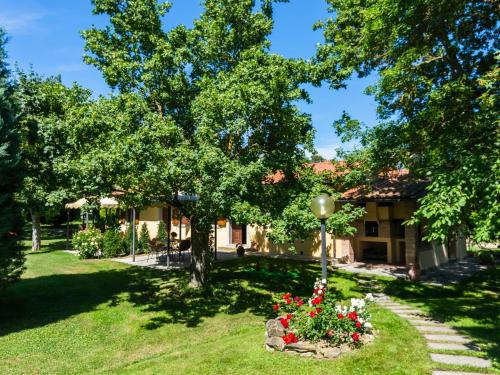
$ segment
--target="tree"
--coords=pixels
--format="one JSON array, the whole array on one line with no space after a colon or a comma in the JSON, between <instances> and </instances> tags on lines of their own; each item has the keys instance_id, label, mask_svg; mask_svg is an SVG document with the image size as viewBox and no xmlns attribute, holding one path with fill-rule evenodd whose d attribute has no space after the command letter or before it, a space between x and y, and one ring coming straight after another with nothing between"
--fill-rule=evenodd
<instances>
[{"instance_id":1,"label":"tree","mask_svg":"<svg viewBox=\"0 0 500 375\"><path fill-rule=\"evenodd\" d=\"M411 223L422 222L427 226L427 239L442 240L451 233L459 231L481 241L498 239L500 231L500 171L498 139L498 77L498 52L499 44L498 3L487 1L426 1L376 0L365 2L354 0L327 0L334 16L316 26L323 30L325 41L318 49L312 74L316 84L326 79L333 88L341 88L352 74L363 77L373 73L378 73L378 82L366 90L378 100L379 123L365 129L346 114L335 125L338 133L345 137L359 137L375 170L406 166L417 176L429 179L428 195L419 201L420 205Z\"/></svg>"},{"instance_id":2,"label":"tree","mask_svg":"<svg viewBox=\"0 0 500 375\"><path fill-rule=\"evenodd\" d=\"M90 92L76 85L70 88L63 85L59 77L44 78L33 72L25 73L19 70L15 96L20 108L19 120L17 125L21 140L21 154L23 168L25 172L20 193L20 198L25 207L29 210L32 222L32 251L40 250L41 239L40 224L40 215L51 208L58 208L62 206L63 201L70 197L66 183L61 175L54 167L54 160L65 154L67 147L66 137L61 137L64 132L62 120L69 109L87 101L90 96ZM68 157L74 157L73 153Z\"/></svg>"},{"instance_id":3,"label":"tree","mask_svg":"<svg viewBox=\"0 0 500 375\"><path fill-rule=\"evenodd\" d=\"M140 247L142 252L145 252L147 249L148 244L150 241L150 235L146 223L143 223L141 227L139 239Z\"/></svg>"},{"instance_id":4,"label":"tree","mask_svg":"<svg viewBox=\"0 0 500 375\"><path fill-rule=\"evenodd\" d=\"M9 80L9 73L6 62L6 53L4 47L6 43L5 33L0 28L0 177L0 226L0 289L4 288L7 284L19 278L23 270L24 257L19 240L22 227L21 211L14 195L20 190L22 176L20 159L19 140L16 131L16 117L15 112L16 108L13 98L14 88Z\"/></svg>"},{"instance_id":5,"label":"tree","mask_svg":"<svg viewBox=\"0 0 500 375\"><path fill-rule=\"evenodd\" d=\"M121 139L113 138L114 148L122 147L122 157L131 163L123 167L119 185L135 202L156 199L172 204L190 221L192 232L192 249L190 285L197 287L205 284L210 264L209 233L216 217L229 217L236 221L259 222L279 213L285 199L271 201L277 187L262 182L278 170L293 179L295 168L304 161L304 149L312 150L313 133L309 115L300 112L295 103L300 100L308 100L307 93L299 86L307 80L305 62L270 54L268 37L272 30L272 1L266 0L257 4L252 0L205 0L205 11L190 30L181 25L167 32L164 21L170 5L152 0L128 2L117 0L94 0L94 13L109 15L110 24L104 29L92 28L83 32L87 52L86 61L101 70L107 82L122 93L126 99L115 98L114 103L122 106L120 113L132 112L131 102L138 102L142 112ZM141 149L141 158L127 156Z\"/></svg>"}]
</instances>

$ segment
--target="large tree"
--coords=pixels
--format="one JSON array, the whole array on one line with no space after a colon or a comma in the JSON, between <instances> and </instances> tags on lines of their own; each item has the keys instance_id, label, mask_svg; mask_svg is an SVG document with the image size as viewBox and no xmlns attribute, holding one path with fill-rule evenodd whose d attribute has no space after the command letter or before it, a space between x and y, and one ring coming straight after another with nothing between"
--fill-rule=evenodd
<instances>
[{"instance_id":1,"label":"large tree","mask_svg":"<svg viewBox=\"0 0 500 375\"><path fill-rule=\"evenodd\" d=\"M17 126L21 141L21 151L23 170L25 171L20 194L20 200L30 213L32 222L32 251L40 250L41 241L40 222L41 215L51 208L61 208L63 201L68 199L69 193L66 188L68 184L61 179L61 175L54 169L54 159L64 154L68 145L65 139L58 136L62 131L62 120L67 112L73 107L80 105L89 99L90 93L78 86L66 87L61 82L60 77L42 77L33 72L25 73L19 70L15 95L20 111Z\"/></svg>"},{"instance_id":2,"label":"large tree","mask_svg":"<svg viewBox=\"0 0 500 375\"><path fill-rule=\"evenodd\" d=\"M258 222L276 214L287 199L276 196L274 184L263 183L266 177L278 170L293 179L295 169L304 159L304 148L310 148L313 135L310 117L299 110L295 104L298 100L307 100L307 94L299 87L306 79L304 61L287 59L269 52L268 38L273 26L271 0L257 4L251 0L205 0L205 11L190 30L181 25L166 32L166 13L171 5L153 0L94 0L95 13L109 15L110 24L103 29L93 28L83 33L89 53L85 60L100 69L109 84L126 95L126 99L114 98L114 103L122 108L122 113L131 113L130 103L139 102L143 112L132 126L136 131L122 137L122 158L129 162L127 175L117 176L120 185L130 196L139 196L138 200L159 199L175 206L190 219L192 231L191 286L199 286L205 284L210 262L208 240L211 227L216 217L227 216L237 221ZM192 200L178 199L182 194L190 194Z\"/></svg>"},{"instance_id":3,"label":"large tree","mask_svg":"<svg viewBox=\"0 0 500 375\"><path fill-rule=\"evenodd\" d=\"M20 189L22 176L21 171L19 140L16 131L16 124L15 105L13 99L14 88L9 80L9 73L6 63L6 53L4 47L6 40L4 32L0 28L0 218L0 290L7 284L19 278L23 270L24 258L19 240L22 227L21 210L15 199L15 195Z\"/></svg>"},{"instance_id":4,"label":"large tree","mask_svg":"<svg viewBox=\"0 0 500 375\"><path fill-rule=\"evenodd\" d=\"M378 100L379 123L364 129L347 115L335 123L337 130L344 138L359 137L366 148L365 158L377 170L397 167L403 165L410 168L415 174L430 180L427 196L421 200L413 222L425 222L429 239L443 240L447 235L457 230L466 231L477 241L497 240L500 232L500 169L498 81L499 76L498 59L499 38L498 3L493 1L439 0L434 1L420 0L410 2L399 0L327 0L332 17L316 26L323 30L325 41L318 48L313 76L317 84L326 79L334 89L342 87L353 74L363 77L373 74L378 75L378 81L366 91Z\"/></svg>"}]
</instances>

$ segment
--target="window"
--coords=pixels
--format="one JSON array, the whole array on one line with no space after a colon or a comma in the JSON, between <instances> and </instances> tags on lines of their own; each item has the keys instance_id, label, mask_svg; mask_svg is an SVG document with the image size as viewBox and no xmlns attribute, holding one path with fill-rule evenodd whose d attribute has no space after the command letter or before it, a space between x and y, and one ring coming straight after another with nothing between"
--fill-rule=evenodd
<instances>
[{"instance_id":1,"label":"window","mask_svg":"<svg viewBox=\"0 0 500 375\"><path fill-rule=\"evenodd\" d=\"M396 219L392 221L393 225L393 236L397 238L405 238L405 227L403 224L404 220L400 219Z\"/></svg>"},{"instance_id":2,"label":"window","mask_svg":"<svg viewBox=\"0 0 500 375\"><path fill-rule=\"evenodd\" d=\"M378 237L378 222L374 221L366 221L365 224L365 236L374 237Z\"/></svg>"}]
</instances>

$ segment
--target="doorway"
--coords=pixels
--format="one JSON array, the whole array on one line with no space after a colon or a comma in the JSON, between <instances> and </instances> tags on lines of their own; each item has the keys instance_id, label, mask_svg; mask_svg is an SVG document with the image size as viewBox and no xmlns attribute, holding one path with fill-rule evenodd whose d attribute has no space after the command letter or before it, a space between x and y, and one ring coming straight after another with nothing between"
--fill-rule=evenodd
<instances>
[{"instance_id":1,"label":"doorway","mask_svg":"<svg viewBox=\"0 0 500 375\"><path fill-rule=\"evenodd\" d=\"M232 224L231 229L231 243L234 244L246 244L247 242L247 230L246 225L236 224Z\"/></svg>"}]
</instances>

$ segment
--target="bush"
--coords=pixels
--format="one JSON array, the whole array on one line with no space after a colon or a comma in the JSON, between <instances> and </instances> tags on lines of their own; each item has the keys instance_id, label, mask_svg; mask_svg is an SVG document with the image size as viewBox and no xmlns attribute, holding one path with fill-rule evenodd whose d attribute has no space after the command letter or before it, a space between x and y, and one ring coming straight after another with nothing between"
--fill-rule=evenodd
<instances>
[{"instance_id":1,"label":"bush","mask_svg":"<svg viewBox=\"0 0 500 375\"><path fill-rule=\"evenodd\" d=\"M305 303L300 297L292 297L290 293L283 295L281 301L273 306L274 310L281 315L280 320L285 330L284 340L286 344L295 342L299 339L314 342L322 340L329 346L338 346L342 344L348 344L354 346L362 345L361 335L372 331L371 319L367 306L374 298L369 294L363 299L351 299L351 307L338 305L334 292L329 289L325 289L318 280L315 285L313 296Z\"/></svg>"},{"instance_id":2,"label":"bush","mask_svg":"<svg viewBox=\"0 0 500 375\"><path fill-rule=\"evenodd\" d=\"M139 239L139 245L138 250L139 248L139 253L144 252L146 252L148 244L150 240L150 236L146 223L142 223L144 224L141 227L141 229Z\"/></svg>"},{"instance_id":3,"label":"bush","mask_svg":"<svg viewBox=\"0 0 500 375\"><path fill-rule=\"evenodd\" d=\"M129 224L126 229L124 234L122 243L124 254L130 254L131 252L133 234L132 229L132 224ZM138 239L137 230L137 226L135 227L136 233L136 248L137 250Z\"/></svg>"},{"instance_id":4,"label":"bush","mask_svg":"<svg viewBox=\"0 0 500 375\"><path fill-rule=\"evenodd\" d=\"M103 236L103 257L116 257L124 254L123 246L122 241L122 236L119 231L114 229L110 229L105 232Z\"/></svg>"},{"instance_id":5,"label":"bush","mask_svg":"<svg viewBox=\"0 0 500 375\"><path fill-rule=\"evenodd\" d=\"M495 262L494 251L492 250L481 250L476 253L478 257L480 263L484 265L493 265Z\"/></svg>"},{"instance_id":6,"label":"bush","mask_svg":"<svg viewBox=\"0 0 500 375\"><path fill-rule=\"evenodd\" d=\"M158 225L157 237L159 240L163 242L166 241L168 237L166 225L164 221L160 221Z\"/></svg>"},{"instance_id":7,"label":"bush","mask_svg":"<svg viewBox=\"0 0 500 375\"><path fill-rule=\"evenodd\" d=\"M93 258L101 255L102 243L102 234L99 229L91 227L87 229L74 234L72 240L73 248L78 251L79 259L84 259Z\"/></svg>"}]
</instances>

